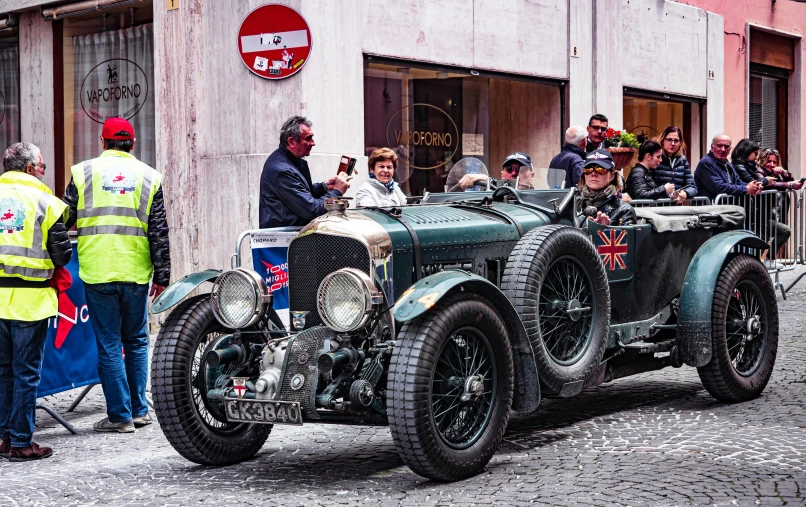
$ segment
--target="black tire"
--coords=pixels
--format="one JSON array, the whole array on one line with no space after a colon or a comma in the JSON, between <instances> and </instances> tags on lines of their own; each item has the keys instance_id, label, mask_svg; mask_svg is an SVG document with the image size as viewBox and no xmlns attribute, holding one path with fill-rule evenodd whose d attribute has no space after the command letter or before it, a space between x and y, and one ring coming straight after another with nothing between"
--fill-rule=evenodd
<instances>
[{"instance_id":1,"label":"black tire","mask_svg":"<svg viewBox=\"0 0 806 507\"><path fill-rule=\"evenodd\" d=\"M594 375L604 355L609 330L610 314L610 300L608 280L597 250L585 233L573 227L551 225L534 229L523 236L509 256L502 280L502 290L513 304L524 325L536 358L541 385L545 394L566 396L576 394L585 382ZM579 306L590 309L570 311ZM573 281L565 286L565 277Z\"/></svg>"},{"instance_id":2,"label":"black tire","mask_svg":"<svg viewBox=\"0 0 806 507\"><path fill-rule=\"evenodd\" d=\"M209 295L201 295L184 301L172 311L157 336L152 362L152 393L155 413L166 438L178 453L189 460L202 465L226 465L241 462L254 456L266 441L272 428L270 425L234 423L227 422L211 408L210 403L206 398L206 390L199 388L202 381L200 374L202 353L215 338L227 330L215 319Z\"/></svg>"},{"instance_id":3,"label":"black tire","mask_svg":"<svg viewBox=\"0 0 806 507\"><path fill-rule=\"evenodd\" d=\"M398 334L389 372L389 424L396 447L403 461L416 473L429 479L440 481L453 481L465 479L482 471L500 445L508 422L513 395L514 371L511 347L505 326L500 315L486 299L474 294L460 292L447 295L429 312L405 324ZM482 383L474 385L468 401L461 401L459 396L470 392L468 388L475 380ZM461 362L462 357L474 357L470 365Z\"/></svg>"},{"instance_id":4,"label":"black tire","mask_svg":"<svg viewBox=\"0 0 806 507\"><path fill-rule=\"evenodd\" d=\"M775 290L767 270L759 260L747 255L738 255L728 262L719 275L714 292L712 308L712 360L705 366L698 368L698 372L705 389L717 400L732 402L745 401L758 397L767 385L772 373L777 353L778 337L778 311ZM757 318L758 328L750 323Z\"/></svg>"}]
</instances>

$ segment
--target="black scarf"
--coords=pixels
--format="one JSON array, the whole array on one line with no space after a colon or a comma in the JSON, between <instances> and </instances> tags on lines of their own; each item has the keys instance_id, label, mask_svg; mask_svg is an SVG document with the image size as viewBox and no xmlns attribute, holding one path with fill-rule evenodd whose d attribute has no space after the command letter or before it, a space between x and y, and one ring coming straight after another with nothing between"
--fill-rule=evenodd
<instances>
[{"instance_id":1,"label":"black scarf","mask_svg":"<svg viewBox=\"0 0 806 507\"><path fill-rule=\"evenodd\" d=\"M600 190L593 191L586 186L582 187L581 192L580 208L583 209L586 207L591 206L595 207L600 210L609 201L618 194L618 189L612 182L610 185Z\"/></svg>"}]
</instances>

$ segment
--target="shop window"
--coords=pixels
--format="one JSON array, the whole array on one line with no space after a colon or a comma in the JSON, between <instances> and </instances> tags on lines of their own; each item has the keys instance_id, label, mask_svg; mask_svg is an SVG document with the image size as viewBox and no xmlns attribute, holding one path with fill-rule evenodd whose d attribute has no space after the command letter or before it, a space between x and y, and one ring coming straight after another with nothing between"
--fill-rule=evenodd
<instances>
[{"instance_id":1,"label":"shop window","mask_svg":"<svg viewBox=\"0 0 806 507\"><path fill-rule=\"evenodd\" d=\"M623 105L623 128L637 135L639 139L656 140L668 126L677 126L682 129L687 149L686 154L692 164L701 157L702 107L701 103L689 101L684 99L675 100L668 96L655 98L648 94L642 96L625 94Z\"/></svg>"},{"instance_id":2,"label":"shop window","mask_svg":"<svg viewBox=\"0 0 806 507\"><path fill-rule=\"evenodd\" d=\"M399 160L395 178L407 195L421 195L425 192L444 192L448 173L453 165L464 157L476 157L485 164L493 177L500 177L502 162L508 154L517 151L529 153L535 168L548 167L548 161L561 149L561 101L559 84L497 75L486 75L461 69L445 68L385 60L379 61L367 56L364 78L365 145L366 156L379 147L391 147L398 155Z\"/></svg>"},{"instance_id":3,"label":"shop window","mask_svg":"<svg viewBox=\"0 0 806 507\"><path fill-rule=\"evenodd\" d=\"M786 77L786 71L751 63L751 73L749 81L749 137L762 147L776 149L785 156L786 152L787 94L788 81Z\"/></svg>"},{"instance_id":4,"label":"shop window","mask_svg":"<svg viewBox=\"0 0 806 507\"><path fill-rule=\"evenodd\" d=\"M150 3L136 9L118 8L100 14L96 13L67 18L57 22L61 32L62 50L61 70L63 87L63 117L57 143L63 155L63 164L57 164L56 185L57 194L63 191L70 179L70 167L85 160L98 157L102 151L100 136L103 122L110 117L117 116L126 118L134 125L136 142L132 154L139 160L153 167L156 163L153 8Z\"/></svg>"},{"instance_id":5,"label":"shop window","mask_svg":"<svg viewBox=\"0 0 806 507\"><path fill-rule=\"evenodd\" d=\"M749 53L750 68L748 102L748 132L751 139L757 142L764 148L776 149L781 153L784 166L787 152L787 124L789 75L794 70L796 57L795 38L750 28Z\"/></svg>"},{"instance_id":6,"label":"shop window","mask_svg":"<svg viewBox=\"0 0 806 507\"><path fill-rule=\"evenodd\" d=\"M0 31L0 152L4 151L10 145L21 141L20 130L20 112L19 101L20 97L19 82L20 75L19 70L19 62L18 39L16 27L5 31Z\"/></svg>"}]
</instances>

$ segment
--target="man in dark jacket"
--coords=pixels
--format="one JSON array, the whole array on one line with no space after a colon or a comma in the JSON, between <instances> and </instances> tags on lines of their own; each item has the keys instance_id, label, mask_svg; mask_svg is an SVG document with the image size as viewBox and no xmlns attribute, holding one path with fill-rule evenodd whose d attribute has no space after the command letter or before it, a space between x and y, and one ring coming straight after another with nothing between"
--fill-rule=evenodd
<instances>
[{"instance_id":1,"label":"man in dark jacket","mask_svg":"<svg viewBox=\"0 0 806 507\"><path fill-rule=\"evenodd\" d=\"M656 141L646 141L641 146L638 153L639 161L630 171L626 184L626 192L634 199L664 199L670 197L674 194L674 184L668 183L660 186L654 181L653 176L650 172L655 170L660 163L662 155L662 148Z\"/></svg>"},{"instance_id":2,"label":"man in dark jacket","mask_svg":"<svg viewBox=\"0 0 806 507\"><path fill-rule=\"evenodd\" d=\"M713 201L720 193L734 196L755 195L762 191L762 183L754 181L744 184L732 166L727 160L732 142L730 137L725 134L718 134L713 138L710 152L700 160L694 173L695 182L701 194L708 197Z\"/></svg>"},{"instance_id":3,"label":"man in dark jacket","mask_svg":"<svg viewBox=\"0 0 806 507\"><path fill-rule=\"evenodd\" d=\"M149 344L147 303L149 295L156 298L170 282L170 253L168 229L162 189L162 174L137 159L132 153L136 140L133 125L123 118L115 117L105 120L101 134L103 152L98 157L71 166L72 177L62 199L70 206L67 228L75 223L78 234L79 275L83 282L89 315L98 348L98 371L105 398L107 416L93 424L94 431L103 432L132 433L136 429L152 424L146 393L149 365Z\"/></svg>"},{"instance_id":4,"label":"man in dark jacket","mask_svg":"<svg viewBox=\"0 0 806 507\"><path fill-rule=\"evenodd\" d=\"M586 152L590 153L595 150L604 148L604 140L608 127L609 119L602 114L594 114L589 120L589 124L587 128L588 135L586 147Z\"/></svg>"},{"instance_id":5,"label":"man in dark jacket","mask_svg":"<svg viewBox=\"0 0 806 507\"><path fill-rule=\"evenodd\" d=\"M576 125L568 128L565 133L565 143L561 152L553 157L549 165L549 168L565 170L566 174L565 179L565 188L571 188L577 185L581 177L586 155L585 148L587 143L585 127Z\"/></svg>"},{"instance_id":6,"label":"man in dark jacket","mask_svg":"<svg viewBox=\"0 0 806 507\"><path fill-rule=\"evenodd\" d=\"M280 136L280 146L268 158L264 165L260 183L259 228L305 225L315 218L325 213L324 198L341 196L349 189L351 177L342 172L322 183L312 183L309 166L303 157L308 156L315 145L311 128L313 124L304 117L292 116L282 125Z\"/></svg>"}]
</instances>

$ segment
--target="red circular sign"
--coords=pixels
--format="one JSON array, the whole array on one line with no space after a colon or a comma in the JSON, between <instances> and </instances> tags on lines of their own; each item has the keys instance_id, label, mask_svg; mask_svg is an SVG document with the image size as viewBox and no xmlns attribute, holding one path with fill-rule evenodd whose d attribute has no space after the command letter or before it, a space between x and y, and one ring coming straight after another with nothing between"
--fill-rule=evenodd
<instances>
[{"instance_id":1,"label":"red circular sign","mask_svg":"<svg viewBox=\"0 0 806 507\"><path fill-rule=\"evenodd\" d=\"M311 50L311 33L307 23L297 11L283 5L272 4L262 6L249 13L242 23L238 35L238 46L241 59L250 71L264 78L271 79L282 79L293 75L299 71L308 60Z\"/></svg>"}]
</instances>

